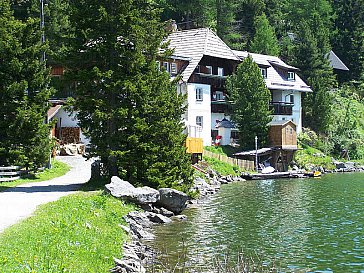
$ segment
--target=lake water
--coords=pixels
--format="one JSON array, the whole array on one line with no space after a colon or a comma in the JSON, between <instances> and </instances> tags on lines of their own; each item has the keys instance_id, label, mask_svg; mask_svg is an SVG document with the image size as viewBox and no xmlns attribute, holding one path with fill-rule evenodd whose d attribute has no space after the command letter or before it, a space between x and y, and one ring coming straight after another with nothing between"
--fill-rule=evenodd
<instances>
[{"instance_id":1,"label":"lake water","mask_svg":"<svg viewBox=\"0 0 364 273\"><path fill-rule=\"evenodd\" d=\"M255 181L240 182L222 186L220 192L197 208L189 209L184 212L188 217L188 221L155 227L157 239L151 244L162 253L162 262L171 265L182 262L189 268L189 272L214 272L209 269L217 259L221 261L225 258L236 259L238 253L244 253L244 257L252 257L258 263L270 266L275 265L283 272L364 272L364 173L351 173L347 174L328 174L320 178Z\"/></svg>"}]
</instances>

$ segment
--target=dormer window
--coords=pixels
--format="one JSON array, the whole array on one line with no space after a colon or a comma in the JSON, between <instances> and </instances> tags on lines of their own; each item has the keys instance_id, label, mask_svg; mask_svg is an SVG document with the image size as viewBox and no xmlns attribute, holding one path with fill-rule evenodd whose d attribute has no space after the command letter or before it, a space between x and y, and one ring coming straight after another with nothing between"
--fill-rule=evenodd
<instances>
[{"instance_id":1,"label":"dormer window","mask_svg":"<svg viewBox=\"0 0 364 273\"><path fill-rule=\"evenodd\" d=\"M295 72L289 71L288 74L287 79L293 81L295 80Z\"/></svg>"},{"instance_id":2,"label":"dormer window","mask_svg":"<svg viewBox=\"0 0 364 273\"><path fill-rule=\"evenodd\" d=\"M164 67L166 72L169 72L169 63L167 62L163 62L163 67Z\"/></svg>"},{"instance_id":3,"label":"dormer window","mask_svg":"<svg viewBox=\"0 0 364 273\"><path fill-rule=\"evenodd\" d=\"M220 67L218 67L218 76L224 76L224 68Z\"/></svg>"},{"instance_id":4,"label":"dormer window","mask_svg":"<svg viewBox=\"0 0 364 273\"><path fill-rule=\"evenodd\" d=\"M265 80L267 77L267 68L260 68L261 74Z\"/></svg>"},{"instance_id":5,"label":"dormer window","mask_svg":"<svg viewBox=\"0 0 364 273\"><path fill-rule=\"evenodd\" d=\"M206 74L208 74L212 75L212 66L206 66Z\"/></svg>"},{"instance_id":6,"label":"dormer window","mask_svg":"<svg viewBox=\"0 0 364 273\"><path fill-rule=\"evenodd\" d=\"M176 75L177 73L177 64L175 62L171 62L173 63L170 63L170 71L171 75Z\"/></svg>"}]
</instances>

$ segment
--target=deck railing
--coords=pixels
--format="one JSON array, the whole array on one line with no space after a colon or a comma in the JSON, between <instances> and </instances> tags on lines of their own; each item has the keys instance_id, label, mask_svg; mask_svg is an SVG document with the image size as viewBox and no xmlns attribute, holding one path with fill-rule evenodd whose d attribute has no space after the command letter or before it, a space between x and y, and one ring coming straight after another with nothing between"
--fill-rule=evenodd
<instances>
[{"instance_id":1,"label":"deck railing","mask_svg":"<svg viewBox=\"0 0 364 273\"><path fill-rule=\"evenodd\" d=\"M273 115L292 115L292 109L294 105L293 103L285 102L270 102L270 104L269 105L271 110L273 110Z\"/></svg>"}]
</instances>

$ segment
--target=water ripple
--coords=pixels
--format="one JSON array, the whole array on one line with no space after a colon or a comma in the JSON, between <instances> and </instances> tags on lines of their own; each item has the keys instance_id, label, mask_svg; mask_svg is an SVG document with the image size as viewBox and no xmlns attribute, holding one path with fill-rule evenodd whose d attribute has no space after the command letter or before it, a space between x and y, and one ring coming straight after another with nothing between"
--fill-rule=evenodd
<instances>
[{"instance_id":1,"label":"water ripple","mask_svg":"<svg viewBox=\"0 0 364 273\"><path fill-rule=\"evenodd\" d=\"M191 272L205 272L201 269L212 265L214 258L228 253L233 256L242 251L247 256L254 256L259 255L267 263L274 261L278 262L283 272L364 272L364 237L363 232L364 220L364 174L360 173L346 174L326 175L320 179L250 181L226 185L209 202L203 203L200 207L186 211L189 221L156 227L155 232L158 238L153 243L156 248L167 252L168 263L176 263L182 254L186 256L186 260Z\"/></svg>"}]
</instances>

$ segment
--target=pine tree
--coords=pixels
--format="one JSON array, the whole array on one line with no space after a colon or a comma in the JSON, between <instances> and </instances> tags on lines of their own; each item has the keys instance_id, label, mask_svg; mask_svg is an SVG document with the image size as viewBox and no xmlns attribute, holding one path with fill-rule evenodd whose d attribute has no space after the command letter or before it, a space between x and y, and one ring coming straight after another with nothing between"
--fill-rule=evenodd
<instances>
[{"instance_id":1,"label":"pine tree","mask_svg":"<svg viewBox=\"0 0 364 273\"><path fill-rule=\"evenodd\" d=\"M227 87L233 102L231 117L238 129L239 133L239 140L240 144L243 149L253 149L255 145L255 136L258 136L259 142L263 147L268 142L268 123L272 120L271 113L269 109L269 102L271 97L270 92L267 88L259 68L250 56L249 56L238 66L236 74L234 74L228 78Z\"/></svg>"},{"instance_id":2,"label":"pine tree","mask_svg":"<svg viewBox=\"0 0 364 273\"><path fill-rule=\"evenodd\" d=\"M252 39L254 35L255 30L254 25L254 19L258 16L262 15L265 9L265 5L264 0L237 0L237 5L235 18L238 23L238 27L237 31L241 36L243 41L242 42L241 49L246 49Z\"/></svg>"},{"instance_id":3,"label":"pine tree","mask_svg":"<svg viewBox=\"0 0 364 273\"><path fill-rule=\"evenodd\" d=\"M360 81L364 74L364 0L332 0L331 2L336 13L335 24L336 31L334 36L332 38L333 46L333 50L348 67L351 71L345 72L339 74L339 78L340 82L346 82L351 80Z\"/></svg>"},{"instance_id":4,"label":"pine tree","mask_svg":"<svg viewBox=\"0 0 364 273\"><path fill-rule=\"evenodd\" d=\"M46 68L44 63L41 59L43 51L46 50L46 46L40 42L40 38L39 21L29 18L22 22L15 19L11 10L9 1L1 1L0 6L0 127L0 165L14 164L24 166L34 170L42 166L47 162L50 151L50 138L49 140L50 129L49 125L45 123L48 106L48 100L52 91L48 88L49 80L49 72Z\"/></svg>"},{"instance_id":5,"label":"pine tree","mask_svg":"<svg viewBox=\"0 0 364 273\"><path fill-rule=\"evenodd\" d=\"M311 128L317 132L322 133L327 132L330 123L331 109L331 97L330 92L332 88L336 86L336 81L331 67L327 58L327 54L323 54L322 47L321 51L316 37L312 32L307 23L303 22L302 21L300 34L295 41L294 56L294 64L301 69L304 80L313 88L313 93L305 95L303 102L303 114L304 118L303 122L304 126Z\"/></svg>"},{"instance_id":6,"label":"pine tree","mask_svg":"<svg viewBox=\"0 0 364 273\"><path fill-rule=\"evenodd\" d=\"M215 10L215 0L157 0L156 2L162 7L163 11L161 15L161 18L163 21L174 20L178 23L179 28L184 29L189 29L199 27L211 27L216 24L212 23L216 17Z\"/></svg>"},{"instance_id":7,"label":"pine tree","mask_svg":"<svg viewBox=\"0 0 364 273\"><path fill-rule=\"evenodd\" d=\"M279 54L279 48L278 41L275 34L274 29L269 25L269 21L264 13L255 19L255 34L250 46L250 51L252 52L269 55L278 56Z\"/></svg>"},{"instance_id":8,"label":"pine tree","mask_svg":"<svg viewBox=\"0 0 364 273\"><path fill-rule=\"evenodd\" d=\"M183 146L185 138L181 117L184 110L182 106L185 97L177 93L175 84L169 80L169 75L157 69L156 64L159 48L165 33L162 24L158 22L158 9L151 3L141 0L91 0L73 1L71 20L76 35L70 54L69 73L78 83L74 105L81 127L90 138L92 146L91 155L99 156L103 162L108 164L109 173L123 178L134 184L150 185L155 187L184 185L188 189L191 175L191 169L188 157ZM184 184L177 184L182 180Z\"/></svg>"}]
</instances>

